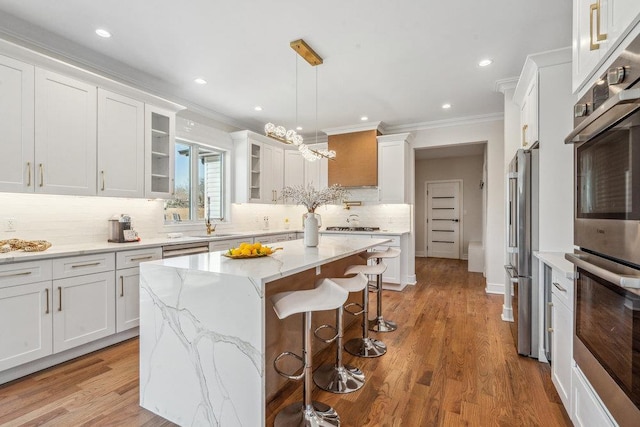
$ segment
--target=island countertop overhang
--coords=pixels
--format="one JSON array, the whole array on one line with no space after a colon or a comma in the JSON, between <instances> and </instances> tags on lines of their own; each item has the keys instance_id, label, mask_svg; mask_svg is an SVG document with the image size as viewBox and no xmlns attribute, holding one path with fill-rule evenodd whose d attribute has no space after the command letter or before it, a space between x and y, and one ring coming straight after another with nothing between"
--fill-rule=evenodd
<instances>
[{"instance_id":1,"label":"island countertop overhang","mask_svg":"<svg viewBox=\"0 0 640 427\"><path fill-rule=\"evenodd\" d=\"M283 248L270 256L248 259L233 259L223 256L224 251L207 253L148 262L141 265L157 265L174 268L247 278L255 283L263 284L341 259L389 242L388 238L342 237L322 236L317 247L305 247L302 239L283 242L269 246Z\"/></svg>"}]
</instances>

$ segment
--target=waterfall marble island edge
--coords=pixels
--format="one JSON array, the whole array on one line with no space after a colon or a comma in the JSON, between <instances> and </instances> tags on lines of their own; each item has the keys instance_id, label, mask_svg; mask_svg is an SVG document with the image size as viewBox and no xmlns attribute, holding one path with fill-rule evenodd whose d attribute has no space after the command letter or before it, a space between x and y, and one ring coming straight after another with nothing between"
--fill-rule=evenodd
<instances>
[{"instance_id":1,"label":"waterfall marble island edge","mask_svg":"<svg viewBox=\"0 0 640 427\"><path fill-rule=\"evenodd\" d=\"M140 264L140 406L180 425L260 426L265 424L265 404L275 385L270 383L271 338L269 332L274 323L267 321L271 316L270 289L294 286L304 288L313 287L318 267L335 275L344 268L342 264L350 257L388 241L388 239L354 238L322 236L318 247L306 248L301 240L282 242L283 249L268 257L252 259L228 259L218 252L168 259ZM309 283L297 283L299 277Z\"/></svg>"}]
</instances>

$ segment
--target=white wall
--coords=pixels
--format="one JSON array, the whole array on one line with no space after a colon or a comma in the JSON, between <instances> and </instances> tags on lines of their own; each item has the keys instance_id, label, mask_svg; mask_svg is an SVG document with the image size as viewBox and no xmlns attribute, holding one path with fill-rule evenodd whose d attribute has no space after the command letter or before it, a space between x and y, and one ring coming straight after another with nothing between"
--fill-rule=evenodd
<instances>
[{"instance_id":1,"label":"white wall","mask_svg":"<svg viewBox=\"0 0 640 427\"><path fill-rule=\"evenodd\" d=\"M504 237L505 233L504 188L505 177L504 172L504 135L503 120L485 122L428 129L416 131L413 143L414 148L433 147L487 141L487 168L488 172L485 186L487 193L487 216L485 250L485 270L487 281L487 292L503 293L505 280L503 267L505 259L506 250Z\"/></svg>"},{"instance_id":2,"label":"white wall","mask_svg":"<svg viewBox=\"0 0 640 427\"><path fill-rule=\"evenodd\" d=\"M483 206L482 201L483 191L479 187L480 182L483 178L483 171L484 155L471 156L422 160L416 161L415 171L416 179L415 209L416 225L416 256L426 256L426 232L425 181L453 180L462 179L463 211L460 215L462 230L462 246L461 257L466 260L468 253L468 245L470 241L482 241L483 213Z\"/></svg>"}]
</instances>

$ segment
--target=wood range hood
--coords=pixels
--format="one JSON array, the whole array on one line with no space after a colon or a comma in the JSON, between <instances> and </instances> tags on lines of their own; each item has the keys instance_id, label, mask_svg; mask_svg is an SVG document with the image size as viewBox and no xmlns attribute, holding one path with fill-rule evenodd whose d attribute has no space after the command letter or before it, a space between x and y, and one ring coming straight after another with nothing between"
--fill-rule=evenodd
<instances>
[{"instance_id":1,"label":"wood range hood","mask_svg":"<svg viewBox=\"0 0 640 427\"><path fill-rule=\"evenodd\" d=\"M328 185L338 184L345 187L378 187L378 152L377 137L381 133L376 129L328 135L328 149L336 151L336 158L328 162Z\"/></svg>"}]
</instances>

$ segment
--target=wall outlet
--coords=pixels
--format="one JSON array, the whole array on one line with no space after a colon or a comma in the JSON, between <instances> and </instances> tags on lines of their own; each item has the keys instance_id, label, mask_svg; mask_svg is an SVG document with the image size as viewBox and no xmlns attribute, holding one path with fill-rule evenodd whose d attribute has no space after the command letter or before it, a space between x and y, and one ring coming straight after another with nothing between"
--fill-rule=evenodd
<instances>
[{"instance_id":1,"label":"wall outlet","mask_svg":"<svg viewBox=\"0 0 640 427\"><path fill-rule=\"evenodd\" d=\"M321 266L316 266L316 275L320 275L321 273Z\"/></svg>"},{"instance_id":2,"label":"wall outlet","mask_svg":"<svg viewBox=\"0 0 640 427\"><path fill-rule=\"evenodd\" d=\"M17 227L16 219L14 218L9 218L5 219L5 231L8 232L12 232L16 231L16 225Z\"/></svg>"}]
</instances>

